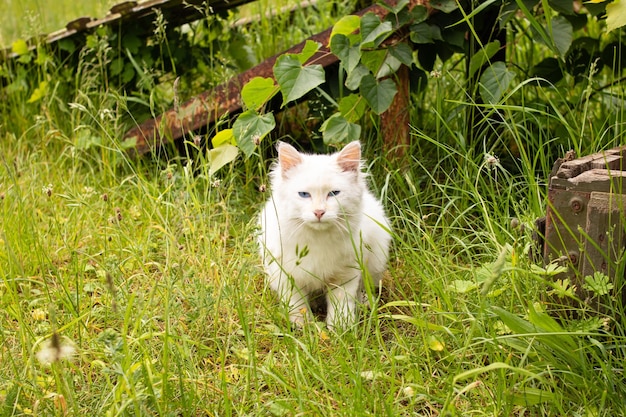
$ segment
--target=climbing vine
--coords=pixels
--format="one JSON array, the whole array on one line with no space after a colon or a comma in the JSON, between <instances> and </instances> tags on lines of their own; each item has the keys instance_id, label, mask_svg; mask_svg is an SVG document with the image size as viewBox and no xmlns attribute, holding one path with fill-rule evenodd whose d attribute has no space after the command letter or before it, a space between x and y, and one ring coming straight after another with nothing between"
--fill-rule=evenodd
<instances>
[{"instance_id":1,"label":"climbing vine","mask_svg":"<svg viewBox=\"0 0 626 417\"><path fill-rule=\"evenodd\" d=\"M411 82L419 81L422 90L438 60L443 63L456 54L464 54L466 62L467 93L473 102L495 105L507 99L516 83L530 82L534 85L551 85L569 89L572 83L588 81L588 75L606 68L619 72L626 67L622 53L621 27L626 23L626 0L580 2L568 0L514 0L464 1L444 0L430 1L427 6L413 5L407 0L400 0L394 5L380 3L388 12L384 19L371 12L362 16L350 15L339 20L333 28L328 47L340 61L338 79L342 81L338 96L332 97L320 87L326 82L324 68L307 62L323 45L308 41L300 53L283 55L277 59L273 68L274 78L254 78L240 91L245 110L235 120L231 128L220 131L213 139L210 154L215 170L237 158L240 150L247 158L254 153L258 145L276 126L273 112L267 111L269 102L280 94L283 107L302 99L312 92L324 96L336 111L319 127L325 144L343 143L360 138L362 117L369 112L379 115L388 109L397 93L395 74L403 64L411 69ZM541 46L543 57L537 62L514 62L504 59L507 46L505 28L518 37L527 37ZM394 36L401 28L406 36ZM591 26L601 28L590 31Z\"/></svg>"}]
</instances>

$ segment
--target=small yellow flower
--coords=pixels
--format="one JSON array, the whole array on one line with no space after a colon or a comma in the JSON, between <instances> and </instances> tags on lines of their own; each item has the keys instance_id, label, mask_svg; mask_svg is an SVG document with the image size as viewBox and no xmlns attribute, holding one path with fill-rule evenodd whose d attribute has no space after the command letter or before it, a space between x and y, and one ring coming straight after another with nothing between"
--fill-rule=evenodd
<instances>
[{"instance_id":1,"label":"small yellow flower","mask_svg":"<svg viewBox=\"0 0 626 417\"><path fill-rule=\"evenodd\" d=\"M38 308L31 312L31 317L36 321L42 321L46 319L47 315L46 311L42 309Z\"/></svg>"}]
</instances>

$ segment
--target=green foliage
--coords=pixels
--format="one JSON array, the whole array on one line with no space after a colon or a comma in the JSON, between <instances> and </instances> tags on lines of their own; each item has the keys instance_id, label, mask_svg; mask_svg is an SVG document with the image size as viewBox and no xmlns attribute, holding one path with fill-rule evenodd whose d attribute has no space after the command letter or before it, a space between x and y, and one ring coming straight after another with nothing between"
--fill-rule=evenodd
<instances>
[{"instance_id":1,"label":"green foliage","mask_svg":"<svg viewBox=\"0 0 626 417\"><path fill-rule=\"evenodd\" d=\"M621 0L615 0L606 5L607 25L607 30L612 31L625 25L626 25L626 3Z\"/></svg>"},{"instance_id":2,"label":"green foliage","mask_svg":"<svg viewBox=\"0 0 626 417\"><path fill-rule=\"evenodd\" d=\"M233 125L233 133L241 150L248 156L252 155L256 147L275 127L275 121L272 113L261 115L252 110L248 110L239 116Z\"/></svg>"},{"instance_id":3,"label":"green foliage","mask_svg":"<svg viewBox=\"0 0 626 417\"><path fill-rule=\"evenodd\" d=\"M434 70L437 60L445 64L454 54L463 53L468 63L464 77L472 99L496 107L515 95L515 86L531 82L541 85L555 86L561 97L571 82L587 84L589 75L601 71L605 66L622 68L617 51L621 49L621 41L611 42L613 35L601 30L588 30L593 18L605 10L592 7L574 9L570 1L531 1L507 2L494 0L477 4L473 2L432 2L431 7L440 11L429 19L426 7L416 6L409 10L407 1L400 2L394 6L383 5L390 12L384 20L371 12L361 17L351 15L341 18L333 27L328 49L341 61L337 80L343 84L333 90L333 97L320 88L326 79L321 67L307 63L307 59L318 49L309 43L301 54L279 57L274 68L276 85L270 80L254 80L242 90L242 98L247 108L256 111L266 111L267 103L281 90L283 108L316 92L337 112L327 115L319 130L325 144L336 144L358 139L362 132L363 117L369 113L380 115L388 109L397 93L394 75L403 64L411 69L412 78L422 91L428 81L426 73ZM532 43L533 57L526 60L501 60L503 47L512 52L514 47L503 44L499 38L483 39L479 33L494 32L493 25L510 26L520 32L520 42L526 39ZM238 143L243 143L247 150L245 155L251 155L254 132L238 138ZM408 38L390 41L392 34L401 27L408 27ZM479 48L472 52L470 42L478 42ZM502 116L500 110L493 110L495 114Z\"/></svg>"},{"instance_id":4,"label":"green foliage","mask_svg":"<svg viewBox=\"0 0 626 417\"><path fill-rule=\"evenodd\" d=\"M604 274L598 271L596 271L593 276L586 276L584 279L585 282L583 287L587 290L592 292L598 296L605 296L610 294L614 287L613 283L612 283L610 278Z\"/></svg>"},{"instance_id":5,"label":"green foliage","mask_svg":"<svg viewBox=\"0 0 626 417\"><path fill-rule=\"evenodd\" d=\"M504 94L509 88L515 77L516 73L506 68L506 64L502 62L496 62L487 68L486 68L480 78L479 90L482 98L487 102L491 104L497 104L501 99Z\"/></svg>"},{"instance_id":6,"label":"green foliage","mask_svg":"<svg viewBox=\"0 0 626 417\"><path fill-rule=\"evenodd\" d=\"M283 55L277 59L274 68L274 74L279 85L283 98L283 106L288 103L299 99L324 82L325 78L324 71L321 65L317 65L303 66L301 61L297 56L289 55Z\"/></svg>"},{"instance_id":7,"label":"green foliage","mask_svg":"<svg viewBox=\"0 0 626 417\"><path fill-rule=\"evenodd\" d=\"M255 78L246 83L242 89L241 94L242 100L245 107L252 110L258 110L274 96L277 92L277 86L272 78L255 77Z\"/></svg>"},{"instance_id":8,"label":"green foliage","mask_svg":"<svg viewBox=\"0 0 626 417\"><path fill-rule=\"evenodd\" d=\"M390 37L399 26L399 21L408 21L408 2L402 2L390 10L397 17L395 27L391 20L382 20L373 13L368 13L361 17L351 15L341 18L334 27L330 39L330 51L340 59L342 72L345 76L345 86L351 94L340 98L338 103L330 99L338 111L327 119L320 128L325 144L342 143L359 139L362 127L357 123L369 108L376 114L381 114L389 108L397 91L394 81L389 78L403 65L412 65L412 50L405 42L382 46L383 42ZM326 78L323 68L319 65L306 63L321 46L309 41L299 54L286 54L279 57L276 61L273 69L275 78L283 98L283 107L302 98L325 82ZM242 117L246 119L252 117L251 113L263 108L277 93L274 83L270 80L256 78L250 81L242 90L242 100L248 109L235 123L236 126ZM235 135L239 144L245 147L247 156L251 156L253 148L249 144L259 143L257 132L251 130L235 129ZM418 6L421 20L426 18L425 8Z\"/></svg>"},{"instance_id":9,"label":"green foliage","mask_svg":"<svg viewBox=\"0 0 626 417\"><path fill-rule=\"evenodd\" d=\"M626 397L623 370L626 355L621 282L598 272L580 281L559 264L535 265L534 219L545 214L546 179L555 158L572 147L581 155L623 143L624 104L621 28L609 32L598 8L573 9L564 1L489 1L461 10L467 3L452 1L433 2L439 11L429 18L422 7L406 11L406 1L399 1L371 32L399 23L408 31L399 43L386 38L376 47L362 48L361 19L349 17L336 26L330 48L341 52L341 71L296 100L316 99L329 107L322 128L333 146L359 136L363 141L369 184L381 198L392 222L394 246L382 292L366 288L370 302L361 311L358 327L337 335L319 323L291 329L284 310L263 280L256 242L258 208L267 198L267 167L272 138L293 136L300 127L311 137L308 113L296 124L268 112L270 102L281 104L281 85L272 79L256 79L243 88L244 113L230 128L221 122L210 132L211 150L203 146L204 136L188 137L184 159L164 146L144 158L130 159L121 140L136 105L155 114L177 94L160 72L144 66L133 40L122 50L102 37L94 37L75 71L67 69L52 53L24 52L24 58L1 66L3 100L0 105L0 363L0 415L487 415L621 415ZM396 76L376 78L387 68L407 63L410 50L413 87L410 109L412 139L401 162L391 158L375 112L382 109ZM233 68L285 49L258 51L277 41L274 26L266 22L264 38L249 42L237 62L222 48L185 78L177 61L178 93L184 99L187 83L212 85L237 70ZM491 9L510 30L506 43L490 40L470 54L468 39L477 39L484 14ZM109 78L110 56L124 57L124 65L140 76L143 89L130 92ZM549 18L562 16L571 23L573 40L563 56L564 40L540 39L556 32ZM317 45L311 44L287 61L301 75ZM465 135L472 121L498 133L474 144ZM412 43L411 28L429 24L429 43ZM601 312L578 300L580 289L601 302ZM388 86L368 101L362 83L375 81L371 89ZM217 26L211 26L210 39L232 39ZM553 296L578 305L554 305ZM218 46L200 35L208 51ZM472 75L477 80L476 91L467 90ZM478 110L475 121L465 117L468 110ZM576 20L582 14L590 17L582 27ZM550 81L540 72L552 68Z\"/></svg>"}]
</instances>

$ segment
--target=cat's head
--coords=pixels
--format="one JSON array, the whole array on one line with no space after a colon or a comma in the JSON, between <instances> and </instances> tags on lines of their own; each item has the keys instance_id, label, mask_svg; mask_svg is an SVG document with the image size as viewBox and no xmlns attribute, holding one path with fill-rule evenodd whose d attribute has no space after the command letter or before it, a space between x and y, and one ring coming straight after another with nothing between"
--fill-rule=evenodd
<instances>
[{"instance_id":1,"label":"cat's head","mask_svg":"<svg viewBox=\"0 0 626 417\"><path fill-rule=\"evenodd\" d=\"M365 189L364 175L361 171L361 144L356 141L350 143L340 151L331 155L311 155L298 152L294 147L282 142L278 146L278 161L273 171L273 192L284 216L316 229L323 229L334 226L346 228L346 220L360 214L363 193Z\"/></svg>"}]
</instances>

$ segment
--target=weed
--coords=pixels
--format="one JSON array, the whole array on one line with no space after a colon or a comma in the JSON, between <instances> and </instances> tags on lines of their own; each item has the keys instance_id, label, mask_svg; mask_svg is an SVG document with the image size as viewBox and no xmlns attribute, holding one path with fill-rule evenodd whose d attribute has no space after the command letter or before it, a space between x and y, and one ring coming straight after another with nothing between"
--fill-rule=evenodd
<instances>
[{"instance_id":1,"label":"weed","mask_svg":"<svg viewBox=\"0 0 626 417\"><path fill-rule=\"evenodd\" d=\"M590 84L610 85L610 74L588 71L587 83L553 87L518 79L497 103L477 104L468 99L459 76L459 62L437 62L428 87L415 93L408 161L392 160L379 150L386 146L374 116L364 124L362 135L372 188L381 195L394 226L394 246L385 288L361 314L358 326L339 335L316 323L291 329L262 275L255 239L257 211L266 197L268 140L247 158L214 170L209 152L189 137L185 158L167 149L133 160L120 139L136 103L155 114L162 103L149 93L131 98L107 80L106 68L114 46L104 37L94 38L68 88L44 77L63 73L62 66L15 67L16 83L5 86L6 99L0 107L0 358L0 415L295 415L621 415L625 398L623 364L626 357L623 307L615 297L600 314L579 307L577 320L556 320L543 296L552 293L576 297L570 282L553 280L562 269L531 262L533 220L545 213L546 177L555 158L574 147L580 155L620 143L623 113L622 92L612 88L588 91ZM467 143L467 106L481 107L483 121L501 134L497 140ZM599 273L585 279L585 289L597 296L607 295L624 285ZM276 53L282 39L248 27L241 36L266 34L254 56ZM515 53L528 62L542 51L521 33ZM40 81L48 81L46 95L29 102ZM220 68L203 80L210 84L225 75ZM255 24L263 30L271 25L269 18ZM299 14L296 21L313 21L311 15ZM317 6L327 16L332 3ZM273 133L283 139L289 132Z\"/></svg>"}]
</instances>

